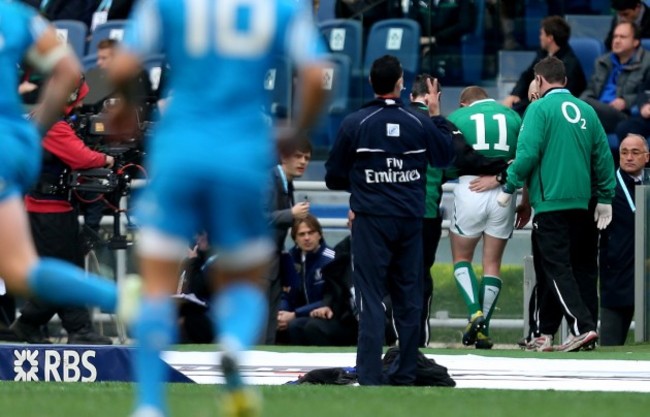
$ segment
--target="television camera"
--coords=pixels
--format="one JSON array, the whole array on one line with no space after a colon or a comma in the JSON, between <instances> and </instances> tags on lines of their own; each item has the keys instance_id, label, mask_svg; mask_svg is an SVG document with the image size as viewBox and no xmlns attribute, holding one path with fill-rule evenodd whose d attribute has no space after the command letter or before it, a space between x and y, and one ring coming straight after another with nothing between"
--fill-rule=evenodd
<instances>
[{"instance_id":1,"label":"television camera","mask_svg":"<svg viewBox=\"0 0 650 417\"><path fill-rule=\"evenodd\" d=\"M127 132L120 132L113 130L108 120L109 114L105 111L97 114L91 113L78 113L72 116L69 121L77 134L90 148L113 157L115 162L112 168L100 168L72 171L68 172L64 180L64 186L77 196L80 201L88 203L101 200L110 210L113 220L113 232L107 243L110 249L126 249L130 243L126 235L122 233L121 228L120 215L126 211L120 208L120 199L131 195L133 179L146 178L146 173L141 164L144 153L143 145L152 122L140 122L140 112L134 110L137 124L134 130ZM111 105L108 99L105 108ZM83 196L92 196L89 201Z\"/></svg>"}]
</instances>

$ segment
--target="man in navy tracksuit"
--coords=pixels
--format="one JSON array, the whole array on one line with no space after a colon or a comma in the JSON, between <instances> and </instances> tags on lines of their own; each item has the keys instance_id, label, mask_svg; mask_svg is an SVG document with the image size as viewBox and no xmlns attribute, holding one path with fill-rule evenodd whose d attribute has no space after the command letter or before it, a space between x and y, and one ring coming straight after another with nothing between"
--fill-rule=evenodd
<instances>
[{"instance_id":1,"label":"man in navy tracksuit","mask_svg":"<svg viewBox=\"0 0 650 417\"><path fill-rule=\"evenodd\" d=\"M357 369L360 385L412 385L415 378L422 299L422 253L421 234L425 195L425 172L428 164L437 167L445 167L451 162L453 153L450 132L443 118L413 113L406 109L399 98L403 85L403 73L399 61L394 56L385 56L374 61L369 78L377 99L344 119L326 165L326 185L331 189L351 191L350 205L354 216L352 231L353 277L360 318L357 357ZM400 360L394 362L387 374L383 375L381 357L384 338L384 310L381 299L388 294L392 297L394 319L399 337ZM431 115L439 115L437 83L429 84L428 102Z\"/></svg>"}]
</instances>

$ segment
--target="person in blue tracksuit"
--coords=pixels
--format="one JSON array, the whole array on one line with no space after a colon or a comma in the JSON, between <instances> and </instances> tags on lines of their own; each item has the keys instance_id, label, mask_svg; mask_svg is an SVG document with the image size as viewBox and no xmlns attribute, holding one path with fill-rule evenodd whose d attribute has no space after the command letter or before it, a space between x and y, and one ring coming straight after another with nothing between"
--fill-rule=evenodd
<instances>
[{"instance_id":1,"label":"person in blue tracksuit","mask_svg":"<svg viewBox=\"0 0 650 417\"><path fill-rule=\"evenodd\" d=\"M330 189L351 191L353 278L360 317L357 356L357 368L360 385L412 385L415 376L423 292L422 287L422 249L421 238L422 220L425 210L425 172L428 164L437 167L447 167L452 159L453 151L450 132L444 119L440 117L431 118L408 110L399 98L404 82L401 64L396 57L387 55L374 60L369 78L376 98L345 118L327 160L325 182ZM393 305L393 314L399 339L400 359L393 364L385 375L382 371L381 356L384 337L384 310L381 302L385 294L390 294ZM436 82L429 82L428 103L431 115L439 115L439 96Z\"/></svg>"},{"instance_id":2,"label":"person in blue tracksuit","mask_svg":"<svg viewBox=\"0 0 650 417\"><path fill-rule=\"evenodd\" d=\"M334 259L334 250L327 245L322 236L322 228L318 220L312 215L308 214L304 219L296 219L291 230L291 235L296 245L287 253L282 283L283 288L278 315L278 340L294 345L309 344L303 336L303 331L310 319L327 316L322 310L325 285L325 280L321 272L322 268Z\"/></svg>"}]
</instances>

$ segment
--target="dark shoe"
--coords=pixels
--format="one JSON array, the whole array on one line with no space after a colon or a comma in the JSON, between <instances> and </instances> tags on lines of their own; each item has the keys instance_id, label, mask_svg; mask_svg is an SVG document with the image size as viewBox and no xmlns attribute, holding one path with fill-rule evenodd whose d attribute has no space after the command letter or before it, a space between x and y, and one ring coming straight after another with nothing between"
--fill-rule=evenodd
<instances>
[{"instance_id":1,"label":"dark shoe","mask_svg":"<svg viewBox=\"0 0 650 417\"><path fill-rule=\"evenodd\" d=\"M113 343L112 339L108 337L98 334L93 331L88 331L84 332L80 332L72 333L68 335L68 344L87 345L112 345Z\"/></svg>"},{"instance_id":2,"label":"dark shoe","mask_svg":"<svg viewBox=\"0 0 650 417\"><path fill-rule=\"evenodd\" d=\"M484 349L488 350L492 348L494 344L491 338L483 333L484 332L479 331L477 334L477 337L475 345L476 349Z\"/></svg>"},{"instance_id":3,"label":"dark shoe","mask_svg":"<svg viewBox=\"0 0 650 417\"><path fill-rule=\"evenodd\" d=\"M464 331L462 339L462 343L467 346L475 345L476 341L478 332L482 331L485 327L485 319L482 312L478 311L471 317Z\"/></svg>"},{"instance_id":4,"label":"dark shoe","mask_svg":"<svg viewBox=\"0 0 650 417\"><path fill-rule=\"evenodd\" d=\"M20 341L26 342L32 344L51 344L51 341L44 336L40 328L24 322L18 318L11 324L9 328L13 331Z\"/></svg>"}]
</instances>

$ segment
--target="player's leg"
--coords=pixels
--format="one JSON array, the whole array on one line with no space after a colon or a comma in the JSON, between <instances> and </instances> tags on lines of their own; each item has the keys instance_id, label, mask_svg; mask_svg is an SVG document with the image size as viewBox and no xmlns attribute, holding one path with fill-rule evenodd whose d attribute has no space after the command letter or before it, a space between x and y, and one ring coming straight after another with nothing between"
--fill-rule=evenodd
<instances>
[{"instance_id":1,"label":"player's leg","mask_svg":"<svg viewBox=\"0 0 650 417\"><path fill-rule=\"evenodd\" d=\"M0 196L0 252L2 259L0 266L0 274L4 279L10 292L25 295L34 295L45 301L58 305L69 305L80 306L91 305L98 306L105 311L115 311L117 299L115 283L96 276L87 276L83 270L64 261L48 258L39 259L36 253L30 232L26 214L22 201L16 194L4 197Z\"/></svg>"},{"instance_id":2,"label":"player's leg","mask_svg":"<svg viewBox=\"0 0 650 417\"><path fill-rule=\"evenodd\" d=\"M224 391L221 400L223 417L238 416L255 416L261 413L261 404L258 395L247 387L241 375L240 365L243 353L257 343L267 324L268 305L265 276L275 247L269 236L264 208L268 171L261 167L252 167L241 175L224 175L205 187L213 192L205 191L209 209L203 212L209 224L208 235L219 255L213 275L217 290L211 302L211 313L221 351L221 362L225 379Z\"/></svg>"},{"instance_id":3,"label":"player's leg","mask_svg":"<svg viewBox=\"0 0 650 417\"><path fill-rule=\"evenodd\" d=\"M483 277L480 284L479 297L481 301L481 306L485 319L485 327L481 334L487 338L480 338L484 341L481 346L477 345L479 348L483 347L490 348L491 342L487 337L489 336L489 324L493 313L501 290L502 282L500 278L500 267L503 254L507 240L498 238L485 234L483 242Z\"/></svg>"},{"instance_id":4,"label":"player's leg","mask_svg":"<svg viewBox=\"0 0 650 417\"><path fill-rule=\"evenodd\" d=\"M136 394L136 417L151 415L157 417L167 415L167 406L165 400L165 388L167 367L160 357L160 353L174 342L177 330L176 325L176 308L170 296L176 289L178 278L177 274L181 257L186 251L187 245L185 241L150 229L145 229L140 232L139 252L140 270L142 281L142 296L134 325L134 333L136 340L136 350L133 367L137 383Z\"/></svg>"},{"instance_id":5,"label":"player's leg","mask_svg":"<svg viewBox=\"0 0 650 417\"><path fill-rule=\"evenodd\" d=\"M467 345L474 345L477 332L483 328L484 319L479 298L479 284L471 263L475 249L481 237L463 237L451 232L450 235L454 268L454 278L461 296L466 305L468 313L469 321L463 336L463 343Z\"/></svg>"}]
</instances>

